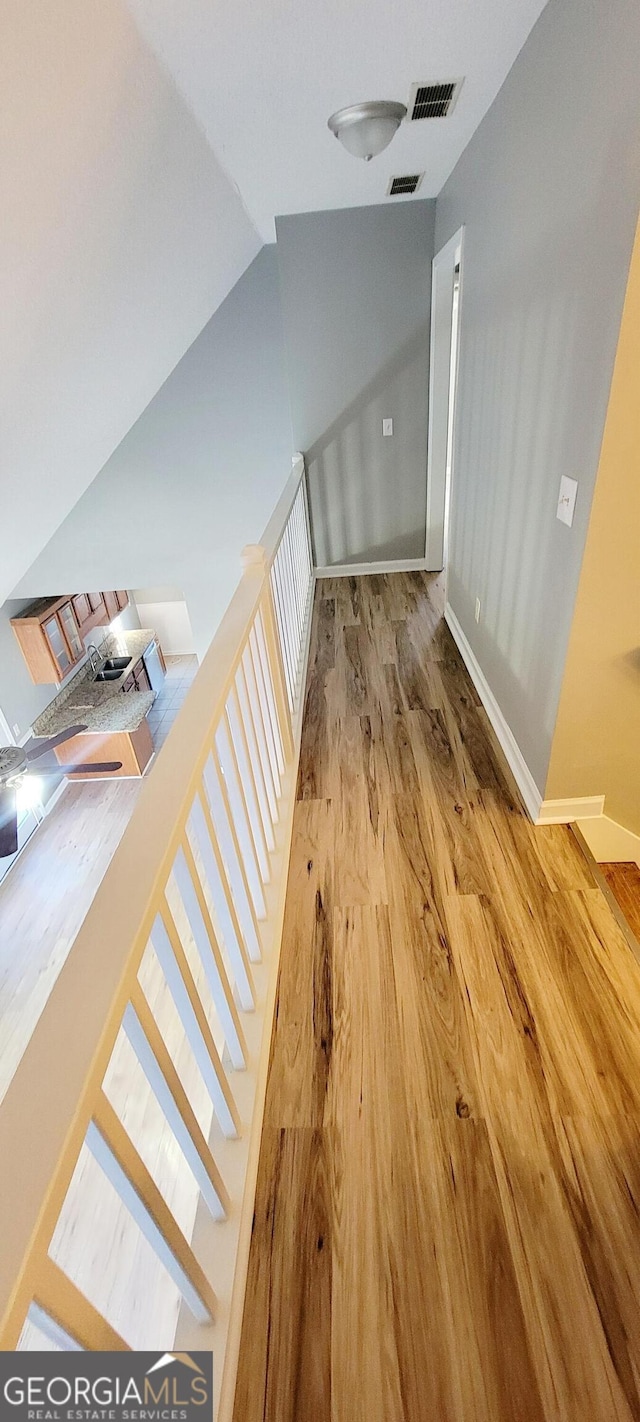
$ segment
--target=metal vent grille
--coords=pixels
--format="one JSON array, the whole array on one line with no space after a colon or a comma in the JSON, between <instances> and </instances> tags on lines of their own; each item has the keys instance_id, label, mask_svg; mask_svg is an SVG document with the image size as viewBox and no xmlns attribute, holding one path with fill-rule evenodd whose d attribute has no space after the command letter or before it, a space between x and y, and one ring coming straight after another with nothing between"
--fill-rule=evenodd
<instances>
[{"instance_id":1,"label":"metal vent grille","mask_svg":"<svg viewBox=\"0 0 640 1422\"><path fill-rule=\"evenodd\" d=\"M416 192L420 185L424 174L416 174L412 175L397 176L391 179L387 195L394 196L404 194L412 194Z\"/></svg>"},{"instance_id":2,"label":"metal vent grille","mask_svg":"<svg viewBox=\"0 0 640 1422\"><path fill-rule=\"evenodd\" d=\"M411 92L409 106L409 115L410 121L445 117L452 111L458 96L463 80L455 80L434 84L415 84Z\"/></svg>"}]
</instances>

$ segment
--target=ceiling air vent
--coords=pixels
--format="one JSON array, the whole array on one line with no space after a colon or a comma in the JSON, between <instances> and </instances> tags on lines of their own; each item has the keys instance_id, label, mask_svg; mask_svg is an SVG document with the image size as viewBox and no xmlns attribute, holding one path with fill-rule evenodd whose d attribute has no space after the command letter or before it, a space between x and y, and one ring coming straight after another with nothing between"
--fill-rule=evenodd
<instances>
[{"instance_id":1,"label":"ceiling air vent","mask_svg":"<svg viewBox=\"0 0 640 1422\"><path fill-rule=\"evenodd\" d=\"M457 100L463 80L458 80L427 84L415 84L411 91L408 108L409 121L445 117L450 114Z\"/></svg>"},{"instance_id":2,"label":"ceiling air vent","mask_svg":"<svg viewBox=\"0 0 640 1422\"><path fill-rule=\"evenodd\" d=\"M424 173L393 177L390 182L386 195L393 196L415 193L421 184Z\"/></svg>"}]
</instances>

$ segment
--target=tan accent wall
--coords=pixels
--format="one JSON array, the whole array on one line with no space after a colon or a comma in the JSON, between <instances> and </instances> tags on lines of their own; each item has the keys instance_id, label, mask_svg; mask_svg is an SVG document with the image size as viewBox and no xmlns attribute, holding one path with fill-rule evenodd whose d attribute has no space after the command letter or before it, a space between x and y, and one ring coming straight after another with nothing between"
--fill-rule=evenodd
<instances>
[{"instance_id":1,"label":"tan accent wall","mask_svg":"<svg viewBox=\"0 0 640 1422\"><path fill-rule=\"evenodd\" d=\"M640 229L639 225L631 264L585 552L580 578L544 798L605 794L605 813L635 833L640 833Z\"/></svg>"}]
</instances>

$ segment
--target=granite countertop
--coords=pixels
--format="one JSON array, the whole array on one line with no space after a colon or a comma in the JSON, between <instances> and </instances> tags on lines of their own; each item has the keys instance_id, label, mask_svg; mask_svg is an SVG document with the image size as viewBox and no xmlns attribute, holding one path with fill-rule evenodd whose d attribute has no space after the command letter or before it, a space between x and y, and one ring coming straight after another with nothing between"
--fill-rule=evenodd
<instances>
[{"instance_id":1,"label":"granite countertop","mask_svg":"<svg viewBox=\"0 0 640 1422\"><path fill-rule=\"evenodd\" d=\"M156 697L155 691L131 691L124 693L122 687L136 663L155 638L155 632L149 628L107 635L99 650L104 658L128 655L132 659L118 679L106 682L95 682L88 661L83 665L33 723L33 735L38 736L52 736L75 724L86 726L86 734L106 734L129 733L136 730L148 714Z\"/></svg>"}]
</instances>

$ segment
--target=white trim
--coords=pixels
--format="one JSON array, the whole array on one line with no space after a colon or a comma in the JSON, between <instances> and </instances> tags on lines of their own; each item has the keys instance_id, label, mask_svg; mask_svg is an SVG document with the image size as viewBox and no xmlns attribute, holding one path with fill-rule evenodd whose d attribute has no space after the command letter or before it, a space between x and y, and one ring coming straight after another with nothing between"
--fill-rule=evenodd
<instances>
[{"instance_id":1,"label":"white trim","mask_svg":"<svg viewBox=\"0 0 640 1422\"><path fill-rule=\"evenodd\" d=\"M635 862L640 868L640 837L603 813L601 817L578 821L578 826L596 861L600 863L615 862Z\"/></svg>"},{"instance_id":2,"label":"white trim","mask_svg":"<svg viewBox=\"0 0 640 1422\"><path fill-rule=\"evenodd\" d=\"M434 415L435 411L434 386L436 367L436 319L437 274L439 268L450 265L453 297L453 280L456 252L460 249L460 276L458 298L458 328L456 358L455 389L457 394L460 362L460 339L462 312L465 228L463 224L433 257L431 272L431 289L427 452L425 540L425 567L437 572L442 569L447 541L447 531L444 526L445 511L450 512L455 460L457 401L454 406L450 476L448 491L445 471L442 487L442 506L434 511L433 466ZM442 521L442 544L433 536L433 524ZM446 371L450 372L450 348Z\"/></svg>"},{"instance_id":3,"label":"white trim","mask_svg":"<svg viewBox=\"0 0 640 1422\"><path fill-rule=\"evenodd\" d=\"M544 800L541 804L536 824L550 824L571 823L575 821L597 818L603 815L605 795Z\"/></svg>"},{"instance_id":4,"label":"white trim","mask_svg":"<svg viewBox=\"0 0 640 1422\"><path fill-rule=\"evenodd\" d=\"M391 572L414 571L426 571L426 558L405 559L331 565L315 568L315 578L354 576L359 576Z\"/></svg>"},{"instance_id":5,"label":"white trim","mask_svg":"<svg viewBox=\"0 0 640 1422\"><path fill-rule=\"evenodd\" d=\"M278 846L266 892L272 910L261 925L264 931L262 962L251 964L260 1010L246 1015L242 1022L250 1058L244 1071L236 1073L234 1092L243 1123L251 1123L239 1140L224 1140L212 1125L212 1142L215 1146L216 1160L230 1190L244 1178L241 1207L235 1208L222 1233L200 1197L191 1243L211 1278L215 1272L219 1311L216 1325L196 1325L185 1306L181 1306L174 1345L188 1351L202 1347L211 1349L214 1357L214 1378L219 1379L220 1397L216 1414L217 1422L232 1422L251 1239L270 1052L286 900L303 721L304 699L302 695L293 721L294 755L284 786L280 806L283 816L276 828ZM309 661L315 582L311 579L301 662L305 686Z\"/></svg>"},{"instance_id":6,"label":"white trim","mask_svg":"<svg viewBox=\"0 0 640 1422\"><path fill-rule=\"evenodd\" d=\"M449 603L445 606L445 619L460 652L512 772L528 813L533 822L537 824L542 804L542 796L508 724L467 639Z\"/></svg>"}]
</instances>

